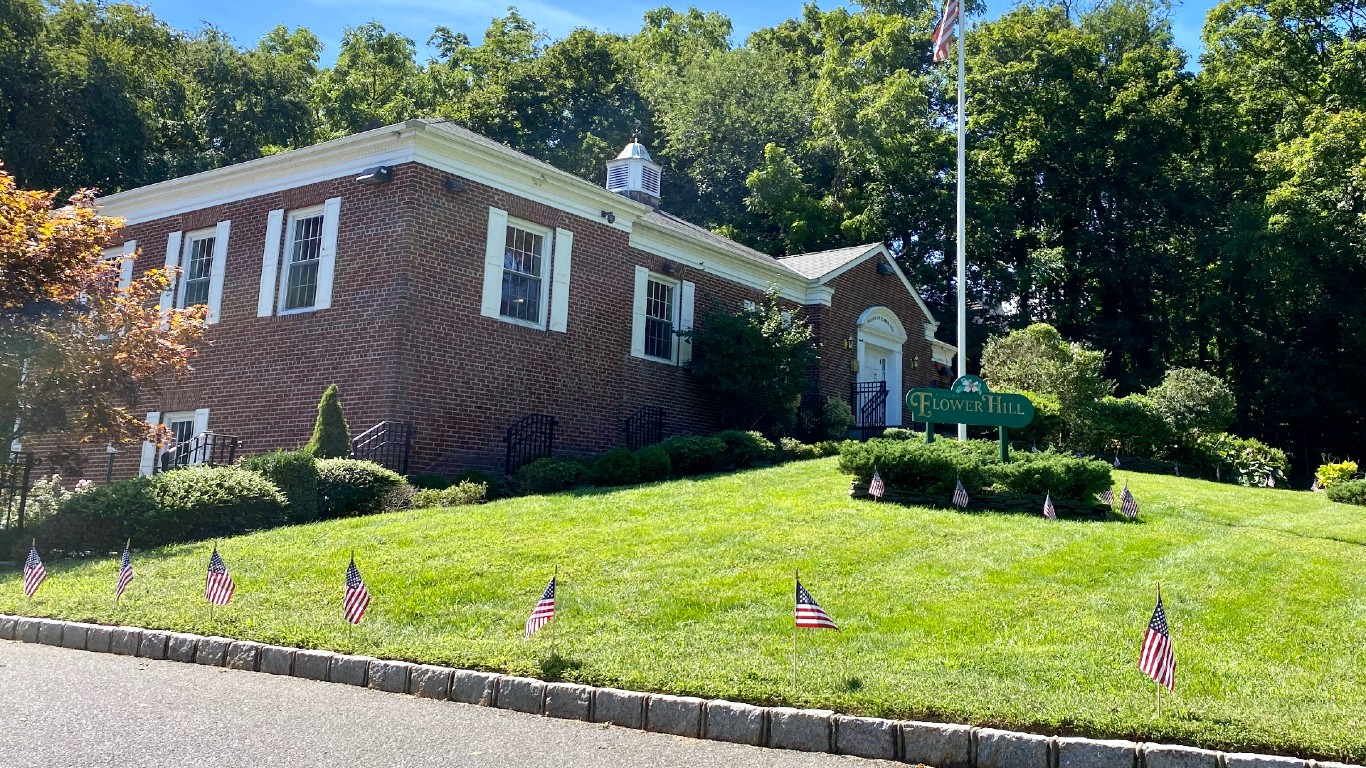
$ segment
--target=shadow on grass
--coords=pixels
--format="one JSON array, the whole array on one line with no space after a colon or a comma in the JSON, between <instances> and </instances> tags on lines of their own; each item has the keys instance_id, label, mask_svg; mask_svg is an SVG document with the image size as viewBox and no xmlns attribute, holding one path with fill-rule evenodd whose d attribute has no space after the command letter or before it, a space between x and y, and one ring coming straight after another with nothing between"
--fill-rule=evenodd
<instances>
[{"instance_id":1,"label":"shadow on grass","mask_svg":"<svg viewBox=\"0 0 1366 768\"><path fill-rule=\"evenodd\" d=\"M554 681L563 680L565 673L581 669L584 665L582 661L563 656L558 653L553 653L539 663L540 670L545 679Z\"/></svg>"}]
</instances>

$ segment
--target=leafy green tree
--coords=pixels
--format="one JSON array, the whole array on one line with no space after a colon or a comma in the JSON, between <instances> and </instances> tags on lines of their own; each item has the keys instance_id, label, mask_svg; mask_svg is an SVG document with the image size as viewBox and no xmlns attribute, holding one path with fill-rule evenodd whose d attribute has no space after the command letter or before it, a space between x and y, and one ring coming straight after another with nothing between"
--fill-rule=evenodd
<instances>
[{"instance_id":1,"label":"leafy green tree","mask_svg":"<svg viewBox=\"0 0 1366 768\"><path fill-rule=\"evenodd\" d=\"M1063 422L1070 436L1080 431L1099 400L1113 392L1114 383L1103 377L1105 354L1088 348L1077 342L1067 342L1055 328L1043 323L1035 323L1024 329L988 339L982 354L981 365L982 374L992 389L1023 391L1056 397Z\"/></svg>"},{"instance_id":2,"label":"leafy green tree","mask_svg":"<svg viewBox=\"0 0 1366 768\"><path fill-rule=\"evenodd\" d=\"M318 413L313 436L303 450L317 458L347 458L350 454L350 438L349 429L341 408L337 387L334 383L326 389L318 405Z\"/></svg>"},{"instance_id":3,"label":"leafy green tree","mask_svg":"<svg viewBox=\"0 0 1366 768\"><path fill-rule=\"evenodd\" d=\"M417 63L415 43L410 38L388 31L378 22L372 21L345 31L335 66L321 72L315 87L315 100L327 131L333 135L345 135L416 117L426 116L431 107L431 100Z\"/></svg>"},{"instance_id":4,"label":"leafy green tree","mask_svg":"<svg viewBox=\"0 0 1366 768\"><path fill-rule=\"evenodd\" d=\"M1154 407L1177 432L1184 433L1194 431L1205 433L1223 432L1231 426L1236 416L1236 399L1223 380L1197 369L1187 368L1175 368L1167 372L1161 384L1147 393Z\"/></svg>"}]
</instances>

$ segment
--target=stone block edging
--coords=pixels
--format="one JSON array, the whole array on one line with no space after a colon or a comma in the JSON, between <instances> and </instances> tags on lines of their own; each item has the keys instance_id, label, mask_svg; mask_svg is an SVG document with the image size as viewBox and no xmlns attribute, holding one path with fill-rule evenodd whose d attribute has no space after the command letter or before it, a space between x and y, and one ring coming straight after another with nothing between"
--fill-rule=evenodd
<instances>
[{"instance_id":1,"label":"stone block edging","mask_svg":"<svg viewBox=\"0 0 1366 768\"><path fill-rule=\"evenodd\" d=\"M1366 768L1342 763L1259 754L1227 753L1184 746L1072 737L1054 737L954 724L888 720L841 715L830 711L757 706L735 702L617 690L315 650L288 648L226 638L0 614L0 640L53 645L79 650L201 664L352 685L422 697L718 741L893 760L942 768Z\"/></svg>"}]
</instances>

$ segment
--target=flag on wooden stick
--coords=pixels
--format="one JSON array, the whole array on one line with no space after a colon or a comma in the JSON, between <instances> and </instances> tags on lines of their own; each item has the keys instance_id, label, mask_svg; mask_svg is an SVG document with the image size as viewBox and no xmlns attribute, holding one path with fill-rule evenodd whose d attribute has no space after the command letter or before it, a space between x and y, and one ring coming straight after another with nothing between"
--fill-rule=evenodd
<instances>
[{"instance_id":1,"label":"flag on wooden stick","mask_svg":"<svg viewBox=\"0 0 1366 768\"><path fill-rule=\"evenodd\" d=\"M1176 664L1168 625L1159 590L1156 606L1149 623L1140 652L1139 668L1157 683L1165 687L1170 691L1174 689L1174 672Z\"/></svg>"},{"instance_id":2,"label":"flag on wooden stick","mask_svg":"<svg viewBox=\"0 0 1366 768\"><path fill-rule=\"evenodd\" d=\"M880 500L884 496L886 488L884 482L881 478L876 468L869 484L869 494L875 498Z\"/></svg>"},{"instance_id":3,"label":"flag on wooden stick","mask_svg":"<svg viewBox=\"0 0 1366 768\"><path fill-rule=\"evenodd\" d=\"M959 0L946 0L940 19L934 30L932 40L933 62L938 63L948 59L950 46L954 38L954 29L959 17Z\"/></svg>"},{"instance_id":4,"label":"flag on wooden stick","mask_svg":"<svg viewBox=\"0 0 1366 768\"><path fill-rule=\"evenodd\" d=\"M952 498L952 503L964 509L969 503L969 495L959 479L956 483Z\"/></svg>"},{"instance_id":5,"label":"flag on wooden stick","mask_svg":"<svg viewBox=\"0 0 1366 768\"><path fill-rule=\"evenodd\" d=\"M802 584L797 579L796 588L795 623L798 628L838 629L838 627L823 609L816 602Z\"/></svg>"},{"instance_id":6,"label":"flag on wooden stick","mask_svg":"<svg viewBox=\"0 0 1366 768\"><path fill-rule=\"evenodd\" d=\"M23 588L27 597L32 598L46 577L45 569L36 549L36 540L32 543L30 552L26 559L23 574Z\"/></svg>"},{"instance_id":7,"label":"flag on wooden stick","mask_svg":"<svg viewBox=\"0 0 1366 768\"><path fill-rule=\"evenodd\" d=\"M130 542L125 546L122 556L116 586L116 603L120 602L122 596L134 577L129 546Z\"/></svg>"},{"instance_id":8,"label":"flag on wooden stick","mask_svg":"<svg viewBox=\"0 0 1366 768\"><path fill-rule=\"evenodd\" d=\"M211 555L207 571L205 594L206 599L213 605L224 606L228 604L232 598L235 591L235 584L229 573L225 563L218 552L215 546Z\"/></svg>"},{"instance_id":9,"label":"flag on wooden stick","mask_svg":"<svg viewBox=\"0 0 1366 768\"><path fill-rule=\"evenodd\" d=\"M1051 500L1051 494L1046 494L1046 497L1043 508L1043 518L1055 520L1057 519L1055 508Z\"/></svg>"},{"instance_id":10,"label":"flag on wooden stick","mask_svg":"<svg viewBox=\"0 0 1366 768\"><path fill-rule=\"evenodd\" d=\"M1099 498L1109 506L1113 508L1115 501L1112 487L1108 488L1099 494Z\"/></svg>"},{"instance_id":11,"label":"flag on wooden stick","mask_svg":"<svg viewBox=\"0 0 1366 768\"><path fill-rule=\"evenodd\" d=\"M554 618L555 614L555 598L557 577L554 577L548 584L541 597L534 607L525 625L525 637L530 637Z\"/></svg>"},{"instance_id":12,"label":"flag on wooden stick","mask_svg":"<svg viewBox=\"0 0 1366 768\"><path fill-rule=\"evenodd\" d=\"M346 571L343 603L345 620L354 625L361 622L371 600L368 590L362 579L353 556Z\"/></svg>"},{"instance_id":13,"label":"flag on wooden stick","mask_svg":"<svg viewBox=\"0 0 1366 768\"><path fill-rule=\"evenodd\" d=\"M1121 508L1126 517L1130 519L1135 519L1139 512L1139 508L1135 498L1131 493L1126 483L1122 492L1121 499Z\"/></svg>"}]
</instances>

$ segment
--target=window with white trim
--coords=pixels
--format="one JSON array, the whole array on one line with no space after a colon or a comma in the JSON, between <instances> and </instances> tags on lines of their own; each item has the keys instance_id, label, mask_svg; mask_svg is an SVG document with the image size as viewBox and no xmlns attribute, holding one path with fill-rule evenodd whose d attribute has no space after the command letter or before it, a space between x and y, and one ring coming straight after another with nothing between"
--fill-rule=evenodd
<instances>
[{"instance_id":1,"label":"window with white trim","mask_svg":"<svg viewBox=\"0 0 1366 768\"><path fill-rule=\"evenodd\" d=\"M675 362L675 332L678 304L676 297L678 282L651 274L647 280L644 350L645 357Z\"/></svg>"},{"instance_id":2,"label":"window with white trim","mask_svg":"<svg viewBox=\"0 0 1366 768\"><path fill-rule=\"evenodd\" d=\"M192 441L195 436L195 412L176 412L164 414L162 423L169 431L171 436L167 444L162 446L163 451L174 446L186 444Z\"/></svg>"},{"instance_id":3,"label":"window with white trim","mask_svg":"<svg viewBox=\"0 0 1366 768\"><path fill-rule=\"evenodd\" d=\"M281 313L315 308L317 298L322 250L325 211L321 205L313 208L292 212L289 216L280 302Z\"/></svg>"},{"instance_id":4,"label":"window with white trim","mask_svg":"<svg viewBox=\"0 0 1366 768\"><path fill-rule=\"evenodd\" d=\"M182 262L181 283L177 298L176 306L180 308L189 307L209 303L211 278L216 247L216 230L207 230L202 232L191 233L186 237Z\"/></svg>"},{"instance_id":5,"label":"window with white trim","mask_svg":"<svg viewBox=\"0 0 1366 768\"><path fill-rule=\"evenodd\" d=\"M542 324L547 286L546 269L550 261L548 247L550 241L549 230L523 222L510 222L506 227L501 295L499 312L502 317L538 326Z\"/></svg>"},{"instance_id":6,"label":"window with white trim","mask_svg":"<svg viewBox=\"0 0 1366 768\"><path fill-rule=\"evenodd\" d=\"M695 284L652 272L638 265L635 269L631 347L631 356L639 358L678 365L691 361L692 341L679 335L693 329Z\"/></svg>"}]
</instances>

